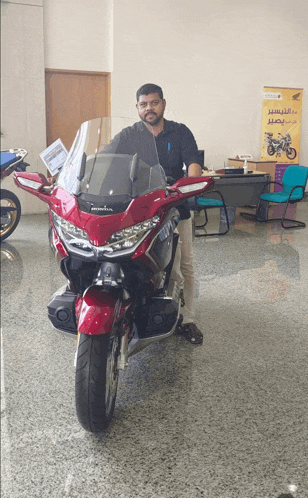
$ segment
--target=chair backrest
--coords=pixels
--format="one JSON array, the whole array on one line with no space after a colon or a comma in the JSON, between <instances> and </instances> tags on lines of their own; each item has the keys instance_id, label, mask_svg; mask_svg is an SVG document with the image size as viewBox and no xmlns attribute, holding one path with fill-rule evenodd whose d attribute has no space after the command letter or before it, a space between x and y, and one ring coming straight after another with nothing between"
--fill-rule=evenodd
<instances>
[{"instance_id":1,"label":"chair backrest","mask_svg":"<svg viewBox=\"0 0 308 498\"><path fill-rule=\"evenodd\" d=\"M292 200L298 199L299 200L303 197L305 189L308 179L308 167L296 165L290 165L285 171L282 179L282 183L284 192L289 193L294 186L300 186L304 188L294 190L291 196Z\"/></svg>"}]
</instances>

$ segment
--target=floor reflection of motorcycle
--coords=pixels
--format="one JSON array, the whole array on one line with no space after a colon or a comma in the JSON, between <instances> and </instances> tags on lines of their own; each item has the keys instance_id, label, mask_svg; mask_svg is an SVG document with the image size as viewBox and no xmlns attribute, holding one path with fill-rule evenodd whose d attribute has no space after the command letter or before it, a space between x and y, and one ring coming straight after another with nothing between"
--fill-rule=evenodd
<instances>
[{"instance_id":1,"label":"floor reflection of motorcycle","mask_svg":"<svg viewBox=\"0 0 308 498\"><path fill-rule=\"evenodd\" d=\"M19 253L15 247L10 244L6 242L2 242L0 247L1 263L1 277L4 291L1 296L1 301L3 301L20 287L23 276L23 264L22 259Z\"/></svg>"},{"instance_id":2,"label":"floor reflection of motorcycle","mask_svg":"<svg viewBox=\"0 0 308 498\"><path fill-rule=\"evenodd\" d=\"M0 237L1 241L10 236L17 226L19 222L21 214L21 206L18 198L12 191L1 189L0 193L1 195L1 226ZM23 149L9 149L0 151L1 181L15 171L25 171L29 164L23 161L28 152Z\"/></svg>"},{"instance_id":3,"label":"floor reflection of motorcycle","mask_svg":"<svg viewBox=\"0 0 308 498\"><path fill-rule=\"evenodd\" d=\"M48 203L52 230L53 246L62 271L69 281L68 285L58 291L53 297L48 307L49 318L54 326L58 329L78 335L76 358L75 394L77 415L82 427L91 432L99 432L107 427L112 418L115 404L119 371L127 366L129 357L154 342L171 336L177 327L180 307L179 287L170 277L178 236L174 232L180 216L176 207L186 199L201 194L213 186L214 181L208 177L181 178L168 188L163 168L159 165L154 137L140 120L137 124L140 144L132 143L128 154L118 153L117 135L107 147L110 127L105 118L98 118L82 124L55 185L50 187L45 177L37 173L15 173L15 180L18 185Z\"/></svg>"},{"instance_id":4,"label":"floor reflection of motorcycle","mask_svg":"<svg viewBox=\"0 0 308 498\"><path fill-rule=\"evenodd\" d=\"M267 147L267 151L268 155L273 156L271 155L285 153L288 159L292 160L296 158L297 153L295 148L291 146L292 140L290 135L287 130L284 137L281 133L278 133L280 139L273 139L273 133L269 132L265 132L265 139L264 143Z\"/></svg>"}]
</instances>

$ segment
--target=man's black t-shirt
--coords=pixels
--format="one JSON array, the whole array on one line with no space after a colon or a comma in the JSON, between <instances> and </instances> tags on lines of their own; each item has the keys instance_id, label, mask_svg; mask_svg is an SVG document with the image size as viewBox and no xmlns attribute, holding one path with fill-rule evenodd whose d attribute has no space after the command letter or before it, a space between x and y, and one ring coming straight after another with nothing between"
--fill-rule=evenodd
<instances>
[{"instance_id":1,"label":"man's black t-shirt","mask_svg":"<svg viewBox=\"0 0 308 498\"><path fill-rule=\"evenodd\" d=\"M155 138L159 160L167 176L170 176L176 180L186 175L183 169L184 163L188 169L188 166L192 163L197 163L202 165L196 142L192 133L184 124L169 121L165 119L164 122L164 130ZM185 202L181 205L177 207L180 213L181 219L186 219L190 218L190 213L187 202Z\"/></svg>"},{"instance_id":2,"label":"man's black t-shirt","mask_svg":"<svg viewBox=\"0 0 308 498\"><path fill-rule=\"evenodd\" d=\"M186 175L183 169L184 163L187 167L192 163L197 163L202 165L196 142L193 135L186 125L164 119L164 130L155 139L159 161L167 176L172 177L175 181ZM124 129L120 132L104 150L107 152L114 152L120 154L133 154L137 153L147 164L151 164L147 161L148 150L153 147L153 137L141 121L131 126ZM185 202L176 208L180 211L181 220L190 218L190 212L187 203ZM112 149L116 143L116 151Z\"/></svg>"},{"instance_id":3,"label":"man's black t-shirt","mask_svg":"<svg viewBox=\"0 0 308 498\"><path fill-rule=\"evenodd\" d=\"M184 164L188 167L192 163L197 163L201 165L200 158L196 142L193 135L186 125L172 121L164 120L164 131L155 137L159 159L161 164L165 171L167 176L171 176L176 180L184 176L183 166Z\"/></svg>"}]
</instances>

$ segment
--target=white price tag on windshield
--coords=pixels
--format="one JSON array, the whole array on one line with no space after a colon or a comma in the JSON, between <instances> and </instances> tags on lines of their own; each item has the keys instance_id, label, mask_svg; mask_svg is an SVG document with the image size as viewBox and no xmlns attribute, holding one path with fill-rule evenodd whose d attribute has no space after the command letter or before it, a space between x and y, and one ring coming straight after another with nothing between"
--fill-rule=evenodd
<instances>
[{"instance_id":1,"label":"white price tag on windshield","mask_svg":"<svg viewBox=\"0 0 308 498\"><path fill-rule=\"evenodd\" d=\"M52 144L40 154L41 160L42 159L52 176L56 175L60 170L64 164L68 155L68 152L60 138Z\"/></svg>"}]
</instances>

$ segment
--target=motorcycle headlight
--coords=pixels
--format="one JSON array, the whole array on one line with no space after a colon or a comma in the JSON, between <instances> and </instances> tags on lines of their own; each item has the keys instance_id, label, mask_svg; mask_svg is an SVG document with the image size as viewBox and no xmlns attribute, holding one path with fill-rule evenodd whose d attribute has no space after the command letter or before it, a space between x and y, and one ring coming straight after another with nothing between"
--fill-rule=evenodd
<instances>
[{"instance_id":1,"label":"motorcycle headlight","mask_svg":"<svg viewBox=\"0 0 308 498\"><path fill-rule=\"evenodd\" d=\"M87 233L83 230L77 227L52 211L51 214L53 223L62 240L69 248L75 252L79 252L84 255L86 252L90 256L94 255L93 247L89 240Z\"/></svg>"},{"instance_id":2,"label":"motorcycle headlight","mask_svg":"<svg viewBox=\"0 0 308 498\"><path fill-rule=\"evenodd\" d=\"M154 217L145 221L118 231L111 235L106 245L109 251L115 252L132 248L140 243L142 239L144 239L147 234L151 230L159 223L160 217L155 215Z\"/></svg>"},{"instance_id":3,"label":"motorcycle headlight","mask_svg":"<svg viewBox=\"0 0 308 498\"><path fill-rule=\"evenodd\" d=\"M104 255L112 257L112 256L121 251L128 253L133 252L147 235L160 221L160 217L156 216L143 222L137 224L123 229L112 234L105 246L96 246L92 245L86 232L67 221L52 211L52 220L56 229L66 246L74 252L90 257Z\"/></svg>"}]
</instances>

